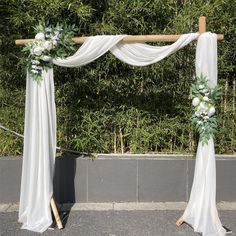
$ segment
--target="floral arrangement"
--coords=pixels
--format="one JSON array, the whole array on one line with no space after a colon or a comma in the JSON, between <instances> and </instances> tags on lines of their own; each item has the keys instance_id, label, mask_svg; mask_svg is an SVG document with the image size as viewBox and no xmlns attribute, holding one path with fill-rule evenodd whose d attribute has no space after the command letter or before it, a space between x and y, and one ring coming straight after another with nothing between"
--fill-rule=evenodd
<instances>
[{"instance_id":1,"label":"floral arrangement","mask_svg":"<svg viewBox=\"0 0 236 236\"><path fill-rule=\"evenodd\" d=\"M221 88L217 86L213 89L212 89L208 86L208 82L206 78L201 73L201 76L196 78L196 83L192 85L191 90L191 94L192 104L194 108L194 113L192 117L192 121L200 137L200 141L201 141L203 145L208 143L209 138L214 138L214 134L216 133L217 123L215 115L216 109L215 110L216 101L220 98L221 92Z\"/></svg>"},{"instance_id":2,"label":"floral arrangement","mask_svg":"<svg viewBox=\"0 0 236 236\"><path fill-rule=\"evenodd\" d=\"M27 67L27 69L34 80L38 81L42 80L42 71L52 67L52 60L56 58L64 58L70 54L75 51L74 43L72 40L72 36L73 38L77 29L75 25L59 24L53 26L49 24L44 22L40 22L34 29L36 33L34 41L28 44L24 47L23 51L29 53Z\"/></svg>"}]
</instances>

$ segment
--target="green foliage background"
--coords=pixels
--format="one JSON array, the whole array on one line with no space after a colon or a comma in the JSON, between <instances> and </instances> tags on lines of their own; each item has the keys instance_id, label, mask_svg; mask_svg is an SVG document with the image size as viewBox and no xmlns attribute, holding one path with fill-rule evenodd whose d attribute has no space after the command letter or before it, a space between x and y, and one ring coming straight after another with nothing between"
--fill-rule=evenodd
<instances>
[{"instance_id":1,"label":"green foliage background","mask_svg":"<svg viewBox=\"0 0 236 236\"><path fill-rule=\"evenodd\" d=\"M197 43L193 43L182 50L154 65L140 68L130 66L121 62L109 53L96 61L84 67L71 69L55 67L55 79L58 131L58 146L86 152L95 152L99 153L120 152L144 153L149 152L191 153L196 150L197 138L191 125L191 102L189 98L189 91L194 74L195 50ZM0 124L23 134L25 91L25 65L26 59L21 51L22 47L14 45L14 40L20 38L30 38L34 37L32 28L44 17L54 24L60 22L75 23L80 29L79 35L116 34L178 34L198 31L198 17L204 14L207 18L207 31L225 34L225 40L219 43L218 49L219 57L219 84L223 85L224 91L218 106L218 121L219 127L216 142L216 153L236 153L235 82L235 39L236 3L231 0L150 0L110 1L80 0L0 0L0 13L1 17L0 30ZM0 130L0 155L21 154L23 144L22 140Z\"/></svg>"}]
</instances>

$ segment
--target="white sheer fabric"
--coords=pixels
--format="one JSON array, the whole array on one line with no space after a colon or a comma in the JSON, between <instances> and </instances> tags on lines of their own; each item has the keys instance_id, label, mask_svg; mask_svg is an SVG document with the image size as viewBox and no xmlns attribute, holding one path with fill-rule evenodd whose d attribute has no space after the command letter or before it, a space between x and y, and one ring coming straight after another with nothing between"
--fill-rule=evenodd
<instances>
[{"instance_id":1,"label":"white sheer fabric","mask_svg":"<svg viewBox=\"0 0 236 236\"><path fill-rule=\"evenodd\" d=\"M21 185L20 203L19 214L19 221L23 223L22 228L38 232L43 232L49 227L52 221L50 206L50 201L53 191L53 177L54 161L56 146L56 113L54 97L54 87L53 70L52 69L43 72L43 80L39 83L35 82L27 73L26 99L25 116L24 146L22 174Z\"/></svg>"},{"instance_id":2,"label":"white sheer fabric","mask_svg":"<svg viewBox=\"0 0 236 236\"><path fill-rule=\"evenodd\" d=\"M65 67L77 67L85 65L95 60L107 52L126 36L124 35L117 35L115 36L105 35L103 36L98 36L88 37L88 38L78 50L75 54L65 59L58 59L53 61L54 64Z\"/></svg>"},{"instance_id":3,"label":"white sheer fabric","mask_svg":"<svg viewBox=\"0 0 236 236\"><path fill-rule=\"evenodd\" d=\"M197 151L195 167L194 178L189 202L183 216L183 220L193 226L194 230L197 232L201 232L203 236L223 236L226 232L222 225L218 216L216 205L216 176L215 157L214 142L212 138L207 145L203 145L199 142ZM201 72L209 81L209 86L214 87L217 83L217 39L216 35L208 32L201 35L198 40L196 54L196 75L200 76Z\"/></svg>"},{"instance_id":4,"label":"white sheer fabric","mask_svg":"<svg viewBox=\"0 0 236 236\"><path fill-rule=\"evenodd\" d=\"M101 56L106 52L110 50L117 58L128 64L136 66L144 66L149 65L161 60L166 57L187 45L198 37L198 33L183 34L176 42L170 45L158 47L159 46L151 46L147 44L137 43L133 43L127 44L119 43L126 35L109 36L105 35L103 36L99 36L89 37L76 53L72 56L65 59L59 59L52 61L57 65L67 67L76 67L84 65L89 63Z\"/></svg>"},{"instance_id":5,"label":"white sheer fabric","mask_svg":"<svg viewBox=\"0 0 236 236\"><path fill-rule=\"evenodd\" d=\"M147 44L137 43L130 44L126 44L120 43L116 45L110 50L117 58L126 63L131 65L138 66L146 66L157 62L172 54L180 49L184 47L197 38L200 35L197 33L189 33L191 34L187 34L181 35L181 37L176 42L170 45L164 46L151 46Z\"/></svg>"},{"instance_id":6,"label":"white sheer fabric","mask_svg":"<svg viewBox=\"0 0 236 236\"><path fill-rule=\"evenodd\" d=\"M56 119L54 95L53 72L52 69L43 73L43 81L37 83L27 76L25 130L22 178L20 204L19 219L23 224L23 228L38 232L42 232L46 230L51 223L50 200L52 193L52 181L55 151L56 145ZM129 64L137 66L144 66L152 64L166 57L180 49L198 37L198 33L191 33L183 35L174 43L170 45L161 47L151 46L147 44L133 43L135 44L125 44L119 43L126 35L108 36L101 36L89 37L74 55L65 59L59 59L52 61L57 65L67 67L78 67L89 63L101 56L109 50L119 59ZM198 177L195 178L194 187L191 196L193 196L185 212L184 217L185 221L195 225L195 219L202 218L200 231L204 233L206 227L215 229L215 233L220 224L220 220L209 220L208 217L218 217L215 205L215 186L214 145L209 144L209 148L199 146L198 157L202 152L205 157L196 162L196 170ZM199 57L197 52L196 67L197 73L204 72L215 81L216 77L214 73L216 69L216 48L211 49L210 55L214 55L214 62L209 62L213 58L208 57L208 61L203 60L202 56L203 51L199 48L206 50L206 55L208 55L208 47L204 42L214 43L212 34L201 34L198 47ZM200 186L203 182L208 192L203 191L201 201L198 200ZM194 208L196 200L198 208L207 207L207 209L198 213ZM213 213L205 216L205 212L211 212L213 208ZM207 221L211 226L204 225ZM206 204L205 199L210 203ZM211 234L214 235L223 235L221 234ZM206 64L210 66L206 68Z\"/></svg>"}]
</instances>

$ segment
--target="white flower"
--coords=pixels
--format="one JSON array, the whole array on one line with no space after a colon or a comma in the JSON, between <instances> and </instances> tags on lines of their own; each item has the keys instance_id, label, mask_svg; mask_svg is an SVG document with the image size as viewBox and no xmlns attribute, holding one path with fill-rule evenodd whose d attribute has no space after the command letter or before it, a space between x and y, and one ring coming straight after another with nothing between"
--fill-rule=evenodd
<instances>
[{"instance_id":1,"label":"white flower","mask_svg":"<svg viewBox=\"0 0 236 236\"><path fill-rule=\"evenodd\" d=\"M41 47L36 47L33 49L33 53L38 56L40 56L42 54L43 50L43 48Z\"/></svg>"},{"instance_id":2,"label":"white flower","mask_svg":"<svg viewBox=\"0 0 236 236\"><path fill-rule=\"evenodd\" d=\"M37 33L35 36L35 39L38 40L44 40L45 38L45 37L44 33L40 32L41 33Z\"/></svg>"},{"instance_id":3,"label":"white flower","mask_svg":"<svg viewBox=\"0 0 236 236\"><path fill-rule=\"evenodd\" d=\"M200 86L199 84L199 89L203 89L205 87L202 83Z\"/></svg>"},{"instance_id":4,"label":"white flower","mask_svg":"<svg viewBox=\"0 0 236 236\"><path fill-rule=\"evenodd\" d=\"M198 117L200 117L201 114L197 111L196 113L195 111L195 116Z\"/></svg>"},{"instance_id":5,"label":"white flower","mask_svg":"<svg viewBox=\"0 0 236 236\"><path fill-rule=\"evenodd\" d=\"M42 60L46 62L49 62L53 59L49 56L43 56Z\"/></svg>"},{"instance_id":6,"label":"white flower","mask_svg":"<svg viewBox=\"0 0 236 236\"><path fill-rule=\"evenodd\" d=\"M200 102L199 98L198 97L194 97L194 99L192 101L192 105L194 106L198 106Z\"/></svg>"},{"instance_id":7,"label":"white flower","mask_svg":"<svg viewBox=\"0 0 236 236\"><path fill-rule=\"evenodd\" d=\"M202 91L203 93L207 93L209 91L207 89L203 89Z\"/></svg>"},{"instance_id":8,"label":"white flower","mask_svg":"<svg viewBox=\"0 0 236 236\"><path fill-rule=\"evenodd\" d=\"M52 43L50 41L46 41L43 43L43 47L47 50L50 51L52 48Z\"/></svg>"},{"instance_id":9,"label":"white flower","mask_svg":"<svg viewBox=\"0 0 236 236\"><path fill-rule=\"evenodd\" d=\"M55 46L57 45L57 41L55 40L52 41L54 47Z\"/></svg>"},{"instance_id":10,"label":"white flower","mask_svg":"<svg viewBox=\"0 0 236 236\"><path fill-rule=\"evenodd\" d=\"M214 115L215 113L215 107L211 106L208 111L208 116L210 117Z\"/></svg>"},{"instance_id":11,"label":"white flower","mask_svg":"<svg viewBox=\"0 0 236 236\"><path fill-rule=\"evenodd\" d=\"M204 96L203 99L205 101L209 101L209 98L206 96Z\"/></svg>"},{"instance_id":12,"label":"white flower","mask_svg":"<svg viewBox=\"0 0 236 236\"><path fill-rule=\"evenodd\" d=\"M209 116L203 116L205 117L202 119L207 120L209 119Z\"/></svg>"},{"instance_id":13,"label":"white flower","mask_svg":"<svg viewBox=\"0 0 236 236\"><path fill-rule=\"evenodd\" d=\"M197 124L201 125L203 122L201 121L197 121Z\"/></svg>"},{"instance_id":14,"label":"white flower","mask_svg":"<svg viewBox=\"0 0 236 236\"><path fill-rule=\"evenodd\" d=\"M202 109L199 105L197 108L197 112L200 116L202 112Z\"/></svg>"},{"instance_id":15,"label":"white flower","mask_svg":"<svg viewBox=\"0 0 236 236\"><path fill-rule=\"evenodd\" d=\"M205 103L206 102L200 102L199 106L202 111L206 111L208 109Z\"/></svg>"},{"instance_id":16,"label":"white flower","mask_svg":"<svg viewBox=\"0 0 236 236\"><path fill-rule=\"evenodd\" d=\"M31 61L33 65L39 65L40 63L40 62L36 60L33 60Z\"/></svg>"}]
</instances>

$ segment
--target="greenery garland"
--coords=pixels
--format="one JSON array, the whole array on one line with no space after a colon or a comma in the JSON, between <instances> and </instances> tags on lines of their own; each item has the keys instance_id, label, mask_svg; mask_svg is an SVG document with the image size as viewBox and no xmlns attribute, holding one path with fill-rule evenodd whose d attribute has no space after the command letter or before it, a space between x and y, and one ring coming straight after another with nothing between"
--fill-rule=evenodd
<instances>
[{"instance_id":1,"label":"greenery garland","mask_svg":"<svg viewBox=\"0 0 236 236\"><path fill-rule=\"evenodd\" d=\"M34 29L36 34L34 41L26 45L23 49L23 51L29 53L27 64L27 69L34 80L38 81L42 80L42 71L47 70L53 66L52 60L58 58L64 58L68 56L75 51L74 43L72 40L77 30L77 28L73 25L63 24L59 24L59 23L55 26L50 25L48 22L40 22Z\"/></svg>"},{"instance_id":2,"label":"greenery garland","mask_svg":"<svg viewBox=\"0 0 236 236\"><path fill-rule=\"evenodd\" d=\"M196 83L192 84L191 91L191 96L194 113L192 117L192 122L200 136L200 141L201 141L203 145L208 143L208 142L210 138L214 138L214 134L216 133L217 125L217 121L215 116L216 108L215 110L216 101L220 98L221 92L221 88L218 86L212 89L209 87L207 79L201 73L200 77L196 77Z\"/></svg>"}]
</instances>

